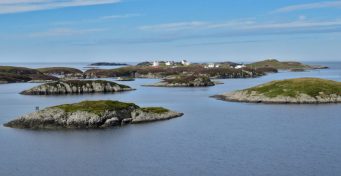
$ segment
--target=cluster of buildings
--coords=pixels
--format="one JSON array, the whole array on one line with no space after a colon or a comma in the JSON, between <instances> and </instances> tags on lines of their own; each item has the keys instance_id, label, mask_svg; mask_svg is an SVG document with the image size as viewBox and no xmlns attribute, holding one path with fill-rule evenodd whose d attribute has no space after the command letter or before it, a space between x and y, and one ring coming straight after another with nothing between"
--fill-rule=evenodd
<instances>
[{"instance_id":1,"label":"cluster of buildings","mask_svg":"<svg viewBox=\"0 0 341 176\"><path fill-rule=\"evenodd\" d=\"M175 66L180 64L184 66L188 66L192 64L186 60L182 60L179 64L179 62L171 61L165 61L167 62L161 61L154 61L152 65L155 67L157 67L163 64L167 66Z\"/></svg>"},{"instance_id":2,"label":"cluster of buildings","mask_svg":"<svg viewBox=\"0 0 341 176\"><path fill-rule=\"evenodd\" d=\"M181 62L169 61L154 61L152 64L153 67L164 66L174 66L172 67L179 66L188 66L192 64L186 60L182 60ZM209 63L207 64L203 64L205 68L209 69L210 68L219 68L223 66L224 64L226 67L226 64L218 63ZM231 67L229 68L240 69L247 67L243 64L230 64L232 65L227 64Z\"/></svg>"},{"instance_id":3,"label":"cluster of buildings","mask_svg":"<svg viewBox=\"0 0 341 176\"><path fill-rule=\"evenodd\" d=\"M207 63L204 67L208 69L211 68L219 68L223 65L220 64L212 63L208 64ZM243 64L238 64L236 65L232 65L234 66L230 65L230 68L239 69L245 68L247 66Z\"/></svg>"}]
</instances>

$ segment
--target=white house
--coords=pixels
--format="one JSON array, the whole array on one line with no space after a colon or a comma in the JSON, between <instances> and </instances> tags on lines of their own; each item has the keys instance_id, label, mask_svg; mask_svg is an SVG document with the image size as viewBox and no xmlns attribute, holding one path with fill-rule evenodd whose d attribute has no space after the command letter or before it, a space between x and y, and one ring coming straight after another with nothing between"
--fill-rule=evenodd
<instances>
[{"instance_id":1,"label":"white house","mask_svg":"<svg viewBox=\"0 0 341 176\"><path fill-rule=\"evenodd\" d=\"M215 64L211 63L212 64L208 64L208 68L214 68L215 66Z\"/></svg>"},{"instance_id":2,"label":"white house","mask_svg":"<svg viewBox=\"0 0 341 176\"><path fill-rule=\"evenodd\" d=\"M183 60L181 61L182 65L188 66L189 64L190 66L190 62L187 61L187 60Z\"/></svg>"},{"instance_id":3,"label":"white house","mask_svg":"<svg viewBox=\"0 0 341 176\"><path fill-rule=\"evenodd\" d=\"M174 65L174 62L172 61L168 61L164 64L167 66L171 66Z\"/></svg>"},{"instance_id":4,"label":"white house","mask_svg":"<svg viewBox=\"0 0 341 176\"><path fill-rule=\"evenodd\" d=\"M247 67L244 65L238 65L234 67L236 68L234 69L241 69Z\"/></svg>"},{"instance_id":5,"label":"white house","mask_svg":"<svg viewBox=\"0 0 341 176\"><path fill-rule=\"evenodd\" d=\"M153 64L154 67L156 67L160 65L159 61L154 61Z\"/></svg>"}]
</instances>

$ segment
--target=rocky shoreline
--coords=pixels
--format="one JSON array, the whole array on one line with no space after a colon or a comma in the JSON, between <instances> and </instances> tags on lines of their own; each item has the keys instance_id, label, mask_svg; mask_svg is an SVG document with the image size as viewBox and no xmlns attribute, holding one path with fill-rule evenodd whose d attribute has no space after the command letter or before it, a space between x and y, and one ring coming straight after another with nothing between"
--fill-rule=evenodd
<instances>
[{"instance_id":1,"label":"rocky shoreline","mask_svg":"<svg viewBox=\"0 0 341 176\"><path fill-rule=\"evenodd\" d=\"M30 129L86 129L107 128L116 126L120 126L128 124L140 123L164 120L166 120L182 116L183 114L159 107L142 108L132 103L126 103L115 101L105 100L107 101L86 101L74 104L69 104L50 107L20 117L15 120L9 122L3 125L10 128Z\"/></svg>"},{"instance_id":2,"label":"rocky shoreline","mask_svg":"<svg viewBox=\"0 0 341 176\"><path fill-rule=\"evenodd\" d=\"M108 93L135 90L131 88L131 87L113 82L101 80L69 80L67 81L62 81L47 83L37 86L25 91L21 92L21 94L26 95L53 95L74 94L97 93Z\"/></svg>"},{"instance_id":3,"label":"rocky shoreline","mask_svg":"<svg viewBox=\"0 0 341 176\"><path fill-rule=\"evenodd\" d=\"M258 95L258 94L254 92L250 94L249 92L245 91L235 91L237 92L227 93L226 94L211 96L214 98L225 101L237 102L254 103L275 104L326 104L337 103L341 103L341 96L339 96L335 94L328 96L321 96L313 97L306 94L300 94L299 96L293 97L284 96L272 97L268 97L262 94Z\"/></svg>"}]
</instances>

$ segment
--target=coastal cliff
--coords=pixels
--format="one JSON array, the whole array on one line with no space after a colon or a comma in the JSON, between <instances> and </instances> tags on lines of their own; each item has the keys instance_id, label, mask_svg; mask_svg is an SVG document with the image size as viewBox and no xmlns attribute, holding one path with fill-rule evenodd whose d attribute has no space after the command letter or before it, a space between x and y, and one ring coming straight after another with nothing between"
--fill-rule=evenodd
<instances>
[{"instance_id":1,"label":"coastal cliff","mask_svg":"<svg viewBox=\"0 0 341 176\"><path fill-rule=\"evenodd\" d=\"M337 103L341 103L341 83L335 81L327 80L316 78L299 78L297 79L292 79L276 81L254 87L248 89L212 96L215 98L226 101L244 102L257 103L267 103L290 104L314 104Z\"/></svg>"},{"instance_id":2,"label":"coastal cliff","mask_svg":"<svg viewBox=\"0 0 341 176\"><path fill-rule=\"evenodd\" d=\"M26 129L78 129L101 128L105 128L124 125L126 124L165 120L182 116L183 114L159 107L142 108L132 103L127 103L116 101L105 100L101 101L85 101L74 104L68 104L51 107L22 116L17 119L3 125L7 127Z\"/></svg>"},{"instance_id":3,"label":"coastal cliff","mask_svg":"<svg viewBox=\"0 0 341 176\"><path fill-rule=\"evenodd\" d=\"M108 93L115 92L128 91L133 90L131 87L113 82L101 80L69 80L67 81L62 81L43 84L21 92L21 94L28 95L47 95L68 94L74 94L95 93Z\"/></svg>"}]
</instances>

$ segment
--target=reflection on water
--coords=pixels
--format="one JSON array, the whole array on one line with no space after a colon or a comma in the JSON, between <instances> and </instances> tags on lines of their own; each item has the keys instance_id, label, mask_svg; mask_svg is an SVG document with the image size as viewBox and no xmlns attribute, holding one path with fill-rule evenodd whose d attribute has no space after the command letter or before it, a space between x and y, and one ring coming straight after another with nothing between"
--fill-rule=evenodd
<instances>
[{"instance_id":1,"label":"reflection on water","mask_svg":"<svg viewBox=\"0 0 341 176\"><path fill-rule=\"evenodd\" d=\"M184 116L173 120L101 130L89 130L41 131L20 130L0 127L0 175L49 175L53 176L116 175L156 175L232 175L237 176L262 175L338 175L341 171L341 116L341 106L336 104L326 105L270 105L222 102L208 97L212 95L245 88L273 80L280 79L302 77L317 77L341 81L341 66L334 63L330 70L312 71L299 73L283 72L254 79L240 79L220 80L226 84L205 88L163 88L143 87L139 85L152 83L158 80L144 79L138 79L133 82L123 82L137 89L136 91L111 94L106 94L58 96L25 96L17 93L38 84L26 83L0 85L0 123L2 124L20 115L34 111L35 106L45 107L59 104L70 103L86 100L94 100L107 99L133 102L141 106L161 106L185 113Z\"/></svg>"}]
</instances>

